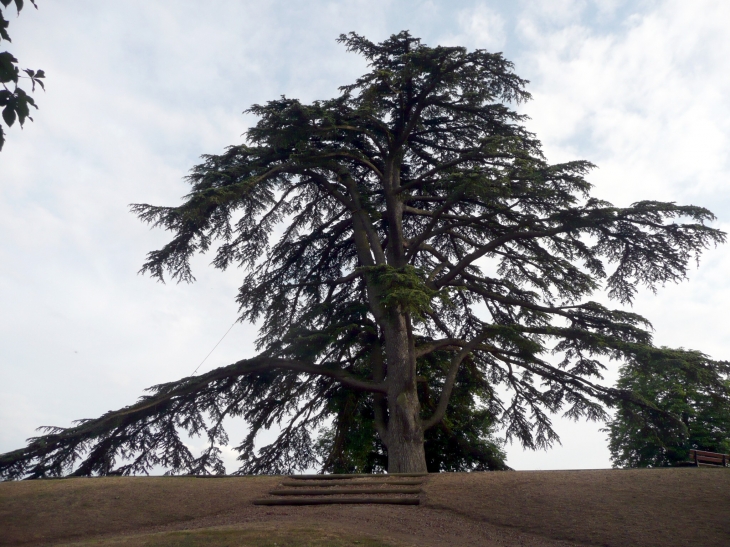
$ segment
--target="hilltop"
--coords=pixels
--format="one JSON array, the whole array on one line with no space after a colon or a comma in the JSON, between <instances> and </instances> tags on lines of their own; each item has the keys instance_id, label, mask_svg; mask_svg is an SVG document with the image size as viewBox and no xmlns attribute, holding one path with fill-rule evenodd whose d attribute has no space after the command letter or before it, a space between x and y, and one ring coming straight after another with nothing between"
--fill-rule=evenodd
<instances>
[{"instance_id":1,"label":"hilltop","mask_svg":"<svg viewBox=\"0 0 730 547\"><path fill-rule=\"evenodd\" d=\"M372 506L264 507L250 503L281 482L281 477L262 476L207 479L157 477L105 478L27 481L0 484L0 545L77 544L87 546L193 546L341 546L357 545L374 547L397 546L583 546L730 546L730 469L681 468L667 469L462 473L430 475L425 482L420 506Z\"/></svg>"}]
</instances>

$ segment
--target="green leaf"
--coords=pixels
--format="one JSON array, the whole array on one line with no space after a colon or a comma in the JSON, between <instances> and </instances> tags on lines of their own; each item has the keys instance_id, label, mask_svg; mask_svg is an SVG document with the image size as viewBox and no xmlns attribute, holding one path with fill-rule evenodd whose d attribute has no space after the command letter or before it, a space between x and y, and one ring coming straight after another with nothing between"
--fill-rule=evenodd
<instances>
[{"instance_id":1,"label":"green leaf","mask_svg":"<svg viewBox=\"0 0 730 547\"><path fill-rule=\"evenodd\" d=\"M21 127L24 125L25 121L29 116L29 109L27 101L19 101L16 111L18 118L19 123Z\"/></svg>"},{"instance_id":2,"label":"green leaf","mask_svg":"<svg viewBox=\"0 0 730 547\"><path fill-rule=\"evenodd\" d=\"M8 104L3 110L2 116L4 120L9 127L13 125L16 119L16 113L14 108L12 104Z\"/></svg>"},{"instance_id":3,"label":"green leaf","mask_svg":"<svg viewBox=\"0 0 730 547\"><path fill-rule=\"evenodd\" d=\"M45 90L43 82L38 79L44 77L44 73L42 70L36 71L29 69L24 69L24 72L28 75L31 80L32 86L32 90L35 91L35 87L36 83L38 84Z\"/></svg>"},{"instance_id":4,"label":"green leaf","mask_svg":"<svg viewBox=\"0 0 730 547\"><path fill-rule=\"evenodd\" d=\"M17 63L17 59L13 55L8 52L2 52L0 55L0 83L17 82L18 78L18 69L14 64Z\"/></svg>"},{"instance_id":5,"label":"green leaf","mask_svg":"<svg viewBox=\"0 0 730 547\"><path fill-rule=\"evenodd\" d=\"M0 107L4 107L2 113L2 118L9 127L13 125L17 119L22 127L26 119L32 119L29 114L30 105L37 109L32 97L17 87L20 69L16 66L18 61L10 52L0 52L0 93ZM31 81L33 92L37 83L45 90L44 84L41 79L45 77L44 70L23 69ZM4 13L0 10L0 40L11 41L7 29L10 22L4 18ZM25 5L24 0L0 0L0 5L3 9L8 7L14 2L18 15ZM4 143L4 133L0 127L0 151ZM16 85L12 93L4 84L12 82ZM37 9L36 0L30 0L31 4Z\"/></svg>"},{"instance_id":6,"label":"green leaf","mask_svg":"<svg viewBox=\"0 0 730 547\"><path fill-rule=\"evenodd\" d=\"M5 20L1 12L0 13L0 39L2 39L6 40L10 42L11 41L9 36L6 30L9 25L9 21Z\"/></svg>"}]
</instances>

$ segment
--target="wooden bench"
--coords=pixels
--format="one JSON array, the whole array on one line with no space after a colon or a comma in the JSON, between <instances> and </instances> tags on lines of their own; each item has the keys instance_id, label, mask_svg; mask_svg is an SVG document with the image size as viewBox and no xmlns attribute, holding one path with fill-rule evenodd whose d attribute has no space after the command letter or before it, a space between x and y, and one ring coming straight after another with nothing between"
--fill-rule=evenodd
<instances>
[{"instance_id":1,"label":"wooden bench","mask_svg":"<svg viewBox=\"0 0 730 547\"><path fill-rule=\"evenodd\" d=\"M698 466L703 465L721 466L726 467L730 462L730 455L726 454L690 449L690 461Z\"/></svg>"}]
</instances>

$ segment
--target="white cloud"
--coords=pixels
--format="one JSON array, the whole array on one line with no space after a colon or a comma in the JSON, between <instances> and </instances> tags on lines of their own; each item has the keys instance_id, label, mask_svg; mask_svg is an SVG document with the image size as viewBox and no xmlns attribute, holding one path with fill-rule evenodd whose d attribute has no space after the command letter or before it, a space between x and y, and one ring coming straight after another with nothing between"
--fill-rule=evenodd
<instances>
[{"instance_id":1,"label":"white cloud","mask_svg":"<svg viewBox=\"0 0 730 547\"><path fill-rule=\"evenodd\" d=\"M730 3L705 2L703 6L667 1L653 12L635 16L623 32L605 35L579 25L544 33L532 23L526 25L525 37L532 43L532 53L526 53L521 59L529 68L535 100L527 109L533 119L532 126L543 139L550 154L556 160L573 158L579 150L602 168L594 177L601 191L605 191L610 199L687 198L722 190L722 176L730 166L730 107L725 99L730 91L730 75L721 68L730 48L730 39L720 22L730 17Z\"/></svg>"},{"instance_id":2,"label":"white cloud","mask_svg":"<svg viewBox=\"0 0 730 547\"><path fill-rule=\"evenodd\" d=\"M562 27L579 22L588 4L588 0L528 0L522 2L523 17L536 21L543 25L553 25Z\"/></svg>"},{"instance_id":3,"label":"white cloud","mask_svg":"<svg viewBox=\"0 0 730 547\"><path fill-rule=\"evenodd\" d=\"M440 45L461 46L472 48L485 49L491 51L500 51L504 49L506 38L505 21L500 13L488 7L483 3L478 3L471 7L462 9L457 11L456 19L458 23L458 29L456 33L441 37L437 40Z\"/></svg>"}]
</instances>

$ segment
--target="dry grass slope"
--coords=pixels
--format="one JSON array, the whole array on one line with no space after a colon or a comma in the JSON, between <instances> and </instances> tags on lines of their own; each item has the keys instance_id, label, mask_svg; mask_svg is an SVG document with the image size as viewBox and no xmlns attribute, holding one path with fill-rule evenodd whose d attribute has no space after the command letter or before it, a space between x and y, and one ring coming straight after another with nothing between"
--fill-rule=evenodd
<instances>
[{"instance_id":1,"label":"dry grass slope","mask_svg":"<svg viewBox=\"0 0 730 547\"><path fill-rule=\"evenodd\" d=\"M264 528L255 528L227 527L136 535L128 535L63 544L67 547L232 547L393 547L376 539L360 536L345 536L341 534L310 529L275 530Z\"/></svg>"},{"instance_id":2,"label":"dry grass slope","mask_svg":"<svg viewBox=\"0 0 730 547\"><path fill-rule=\"evenodd\" d=\"M730 547L730 469L680 468L676 469L608 470L499 473L435 477L429 489L429 503L434 507L441 507L474 519L484 519L495 525L510 527L548 537L595 545L620 546L723 546ZM469 490L468 503L459 503L465 490Z\"/></svg>"},{"instance_id":3,"label":"dry grass slope","mask_svg":"<svg viewBox=\"0 0 730 547\"><path fill-rule=\"evenodd\" d=\"M443 474L430 476L424 483L421 506L348 506L276 507L254 506L251 502L281 482L279 477L248 477L213 479L179 478L115 478L32 481L0 484L0 545L161 546L341 547L354 545L370 547L405 546L550 546L723 547L730 545L730 469L684 468L680 469L620 471L616 470Z\"/></svg>"}]
</instances>

